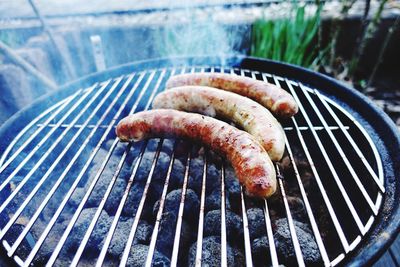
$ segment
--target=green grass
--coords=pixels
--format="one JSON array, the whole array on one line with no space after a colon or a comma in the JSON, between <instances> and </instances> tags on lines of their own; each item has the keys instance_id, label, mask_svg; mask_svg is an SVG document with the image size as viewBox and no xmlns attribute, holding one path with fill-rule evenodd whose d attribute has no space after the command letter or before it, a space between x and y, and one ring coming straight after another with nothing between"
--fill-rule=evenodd
<instances>
[{"instance_id":1,"label":"green grass","mask_svg":"<svg viewBox=\"0 0 400 267\"><path fill-rule=\"evenodd\" d=\"M316 59L318 55L317 42L320 17L320 9L318 8L316 14L310 17L305 17L305 6L301 6L296 9L294 13L285 18L274 20L268 20L262 19L258 20L253 24L252 33L251 55L290 63L306 67L310 67Z\"/></svg>"}]
</instances>

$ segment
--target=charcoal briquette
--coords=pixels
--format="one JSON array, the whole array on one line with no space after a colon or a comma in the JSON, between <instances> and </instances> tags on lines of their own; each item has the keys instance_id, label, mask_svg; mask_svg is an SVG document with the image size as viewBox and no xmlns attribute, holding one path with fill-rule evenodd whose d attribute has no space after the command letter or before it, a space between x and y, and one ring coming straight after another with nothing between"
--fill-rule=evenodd
<instances>
[{"instance_id":1,"label":"charcoal briquette","mask_svg":"<svg viewBox=\"0 0 400 267\"><path fill-rule=\"evenodd\" d=\"M214 236L210 236L203 239L202 250L202 266L221 266L221 242L220 237ZM245 261L243 253L239 249L233 248L229 245L227 245L227 266L245 266ZM189 251L188 262L188 266L195 266L196 256L197 242L194 242L191 246Z\"/></svg>"},{"instance_id":2,"label":"charcoal briquette","mask_svg":"<svg viewBox=\"0 0 400 267\"><path fill-rule=\"evenodd\" d=\"M191 189L187 189L186 191L184 209L184 218L190 221L196 221L199 211L200 202L198 197L196 193ZM164 208L163 212L171 212L178 213L182 195L182 189L176 189L167 194L164 204ZM157 201L153 208L153 216L156 217L159 207L159 201Z\"/></svg>"},{"instance_id":3,"label":"charcoal briquette","mask_svg":"<svg viewBox=\"0 0 400 267\"><path fill-rule=\"evenodd\" d=\"M115 231L113 237L109 246L108 250L107 250L109 254L115 257L122 255L126 245L131 229L133 222L133 218L128 220L119 222ZM143 244L148 245L150 242L150 238L153 230L153 226L149 225L146 221L140 221L137 227L134 238L133 244ZM103 242L99 246L99 250L103 246Z\"/></svg>"},{"instance_id":4,"label":"charcoal briquette","mask_svg":"<svg viewBox=\"0 0 400 267\"><path fill-rule=\"evenodd\" d=\"M226 209L225 219L226 217L226 231L228 239L233 242L239 241L243 233L242 220L238 215ZM207 213L205 217L204 226L204 236L210 236L219 235L221 232L221 210L214 210Z\"/></svg>"},{"instance_id":5,"label":"charcoal briquette","mask_svg":"<svg viewBox=\"0 0 400 267\"><path fill-rule=\"evenodd\" d=\"M267 236L262 236L262 237L254 239L252 242L251 246L252 250L253 262L256 266L269 266L270 264L270 257L269 242Z\"/></svg>"},{"instance_id":6,"label":"charcoal briquette","mask_svg":"<svg viewBox=\"0 0 400 267\"><path fill-rule=\"evenodd\" d=\"M69 249L73 249L78 247L83 237L88 229L91 222L96 212L97 208L89 208L83 210L80 215L72 231L71 232L69 237L66 242L66 247ZM111 220L106 211L103 210L89 239L87 246L90 249L98 249L98 244L102 242L106 235L108 231L111 224Z\"/></svg>"},{"instance_id":7,"label":"charcoal briquette","mask_svg":"<svg viewBox=\"0 0 400 267\"><path fill-rule=\"evenodd\" d=\"M168 257L170 257L172 253L177 223L177 214L170 212L165 212L162 216L159 227L158 237L156 245L157 250L161 252ZM181 225L180 234L181 232L180 239L180 248L184 249L184 248L189 246L190 243L193 238L193 233L188 223L184 219Z\"/></svg>"},{"instance_id":8,"label":"charcoal briquette","mask_svg":"<svg viewBox=\"0 0 400 267\"><path fill-rule=\"evenodd\" d=\"M184 179L185 173L185 167L179 159L175 158L171 172L169 180L169 184L170 188L176 189L182 187Z\"/></svg>"},{"instance_id":9,"label":"charcoal briquette","mask_svg":"<svg viewBox=\"0 0 400 267\"><path fill-rule=\"evenodd\" d=\"M229 194L229 199L232 206L232 209L236 211L240 210L240 205L241 191L240 184L233 169L228 167L227 167L225 171L225 189Z\"/></svg>"},{"instance_id":10,"label":"charcoal briquette","mask_svg":"<svg viewBox=\"0 0 400 267\"><path fill-rule=\"evenodd\" d=\"M266 227L263 210L259 208L252 208L247 210L247 216L249 228L250 236L253 239L266 235Z\"/></svg>"},{"instance_id":11,"label":"charcoal briquette","mask_svg":"<svg viewBox=\"0 0 400 267\"><path fill-rule=\"evenodd\" d=\"M277 251L277 253L287 260L287 264L292 264L296 263L295 253L289 228L287 221L287 219L279 219L275 221L274 226L275 231L274 236L275 244ZM317 263L320 259L320 255L318 247L309 228L306 224L294 221L295 230L298 238L305 262L310 264L313 263Z\"/></svg>"},{"instance_id":12,"label":"charcoal briquette","mask_svg":"<svg viewBox=\"0 0 400 267\"><path fill-rule=\"evenodd\" d=\"M149 247L146 245L139 244L132 246L127 262L127 266L132 267L141 267L145 265L147 258L147 256L149 251ZM157 251L154 251L152 267L153 266L161 267L166 266L164 267L170 266L170 260L165 256L163 254L156 250Z\"/></svg>"},{"instance_id":13,"label":"charcoal briquette","mask_svg":"<svg viewBox=\"0 0 400 267\"><path fill-rule=\"evenodd\" d=\"M213 192L206 197L205 206L205 210L207 211L216 210L221 208L221 189L220 187L216 187ZM228 194L226 191L225 205L226 209L231 209L230 201L229 200Z\"/></svg>"},{"instance_id":14,"label":"charcoal briquette","mask_svg":"<svg viewBox=\"0 0 400 267\"><path fill-rule=\"evenodd\" d=\"M126 217L132 217L136 216L136 212L140 201L143 196L144 189L145 185L144 184L139 182L137 183L134 182L131 188L127 199L123 209L122 211L122 215ZM148 220L152 220L152 206L154 202L150 201L146 201L143 209L142 210L141 218Z\"/></svg>"}]
</instances>

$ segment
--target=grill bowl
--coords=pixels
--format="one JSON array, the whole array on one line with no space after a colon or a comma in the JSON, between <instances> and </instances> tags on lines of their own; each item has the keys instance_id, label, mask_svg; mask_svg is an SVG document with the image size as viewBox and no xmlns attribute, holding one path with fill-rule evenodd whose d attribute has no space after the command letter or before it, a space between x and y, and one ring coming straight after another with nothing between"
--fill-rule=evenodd
<instances>
[{"instance_id":1,"label":"grill bowl","mask_svg":"<svg viewBox=\"0 0 400 267\"><path fill-rule=\"evenodd\" d=\"M7 147L11 143L15 136L20 131L39 114L57 102L73 93L79 88L84 88L96 82L112 78L135 71L139 72L145 70L167 67L204 66L223 65L269 73L299 82L310 88L316 88L325 96L333 100L353 116L364 128L372 139L379 153L383 165L385 192L381 208L372 227L362 239L361 243L356 249L349 253L341 263L356 266L373 263L384 252L398 234L400 222L400 210L398 205L400 182L396 177L400 177L400 140L398 130L392 121L365 96L333 79L300 67L271 61L245 57L229 57L222 60L208 57L200 58L194 58L159 59L132 63L88 76L64 86L57 91L43 97L27 108L17 113L0 128L0 154L4 153Z\"/></svg>"}]
</instances>

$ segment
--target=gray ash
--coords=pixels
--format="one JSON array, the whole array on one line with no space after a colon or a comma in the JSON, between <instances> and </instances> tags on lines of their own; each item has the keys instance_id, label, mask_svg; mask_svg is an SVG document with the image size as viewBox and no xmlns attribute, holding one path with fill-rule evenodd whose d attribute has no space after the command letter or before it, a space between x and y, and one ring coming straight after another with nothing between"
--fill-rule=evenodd
<instances>
[{"instance_id":1,"label":"gray ash","mask_svg":"<svg viewBox=\"0 0 400 267\"><path fill-rule=\"evenodd\" d=\"M70 200L71 205L75 207L78 207L82 200L86 192L87 192L85 188L76 188Z\"/></svg>"},{"instance_id":2,"label":"gray ash","mask_svg":"<svg viewBox=\"0 0 400 267\"><path fill-rule=\"evenodd\" d=\"M88 181L83 187L87 188L90 184L89 181L92 181L99 171L108 153L109 152L103 149L99 149L99 150L96 155L96 156L91 165L91 167L88 172L89 177L87 181ZM119 158L115 157L111 157L108 162L102 173L102 177L106 177L98 180L107 180L111 179L112 176L113 178L114 173L117 169L118 164L119 162Z\"/></svg>"},{"instance_id":3,"label":"gray ash","mask_svg":"<svg viewBox=\"0 0 400 267\"><path fill-rule=\"evenodd\" d=\"M133 218L125 221L119 222L115 231L112 239L107 251L109 255L115 257L119 257L123 252L129 236L133 222ZM134 239L132 244L138 244L149 245L151 236L153 230L153 226L144 221L140 221L137 227ZM99 246L99 251L103 247L104 241Z\"/></svg>"},{"instance_id":4,"label":"gray ash","mask_svg":"<svg viewBox=\"0 0 400 267\"><path fill-rule=\"evenodd\" d=\"M86 232L96 212L97 208L89 208L83 210L80 215L71 233L67 240L65 245L68 250L73 250L77 248ZM111 224L111 219L105 211L103 210L91 235L88 242L87 247L90 250L95 250L98 248L98 244L102 242L104 237L107 235L109 228Z\"/></svg>"},{"instance_id":5,"label":"gray ash","mask_svg":"<svg viewBox=\"0 0 400 267\"><path fill-rule=\"evenodd\" d=\"M127 262L127 266L132 267L140 267L144 266L146 262L149 249L149 247L145 245L139 244L132 246ZM155 252L154 250L153 261L153 266L161 267L166 266L164 267L170 266L170 260L165 256L163 254L156 250Z\"/></svg>"},{"instance_id":6,"label":"gray ash","mask_svg":"<svg viewBox=\"0 0 400 267\"><path fill-rule=\"evenodd\" d=\"M105 204L105 209L109 215L113 215L115 212L117 207L121 200L122 194L125 190L127 184L124 179L118 178L115 182L114 186ZM92 192L85 207L94 207L98 206L102 199L109 185L110 181L105 179L99 179L99 180L95 188Z\"/></svg>"}]
</instances>

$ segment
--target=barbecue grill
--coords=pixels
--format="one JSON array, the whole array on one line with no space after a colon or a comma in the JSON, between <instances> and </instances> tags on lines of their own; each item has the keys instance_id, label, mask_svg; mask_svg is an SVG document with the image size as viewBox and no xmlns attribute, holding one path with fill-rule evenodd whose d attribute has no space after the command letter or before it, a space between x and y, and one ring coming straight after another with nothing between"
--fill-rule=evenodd
<instances>
[{"instance_id":1,"label":"barbecue grill","mask_svg":"<svg viewBox=\"0 0 400 267\"><path fill-rule=\"evenodd\" d=\"M277 62L243 57L231 57L222 59L197 57L145 61L122 66L89 76L65 86L60 90L37 101L8 120L0 129L1 156L0 163L0 236L5 256L18 266L41 265L124 265L132 262L131 247L141 242L138 238L144 220L149 227L147 241L142 241L145 253L141 260L149 266L154 262L175 265L199 265L207 259L205 240L210 243L209 216L209 199L211 191L216 192L218 226L216 236L221 266L231 265L233 250L237 256L234 263L260 266L286 264L335 266L340 264L357 265L371 263L381 255L394 239L399 229L399 209L400 141L397 130L393 123L364 96L332 79L305 69ZM208 150L184 140L152 139L137 143L120 143L113 132L119 120L128 114L151 108L152 98L163 89L167 79L172 75L186 72L219 72L234 73L274 83L291 93L299 105L299 113L291 119L282 122L286 135L286 154L282 161L275 164L278 176L278 194L273 198L261 201L248 198L239 185L232 180L229 164ZM261 220L254 221L254 210L262 211ZM110 255L116 244L120 245L119 255ZM233 215L240 224L231 232ZM172 191L178 194L173 204L168 200ZM162 241L169 234L171 239L166 248ZM165 217L172 215L173 220L166 225ZM121 225L126 226L121 238ZM193 206L193 196L199 201ZM176 175L178 166L181 173ZM264 246L256 246L264 241ZM282 253L282 245L287 254Z\"/></svg>"}]
</instances>

